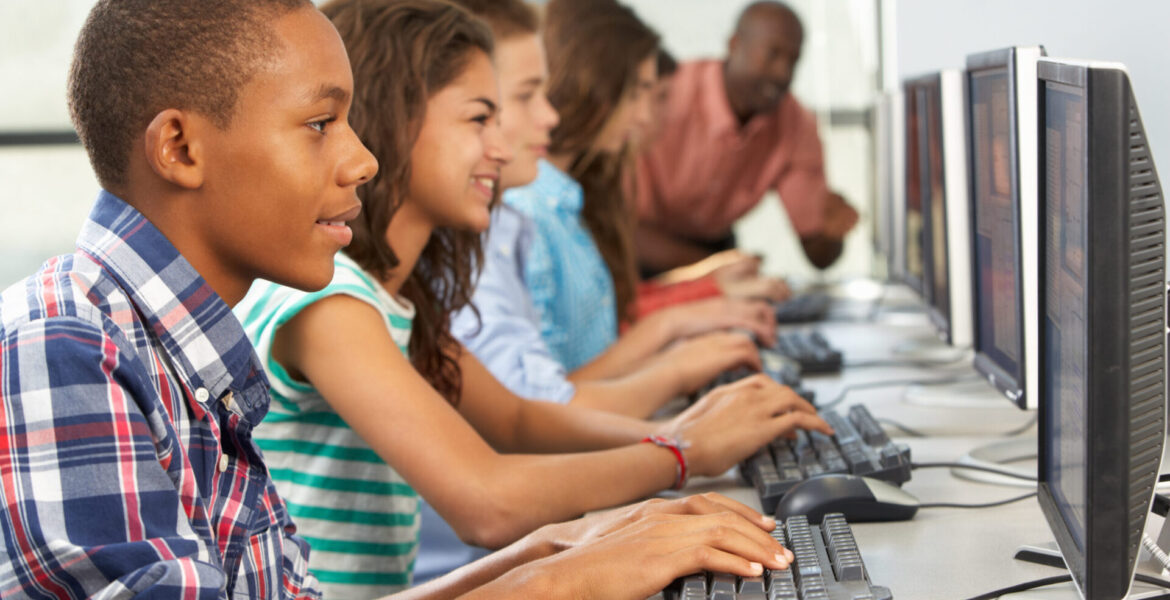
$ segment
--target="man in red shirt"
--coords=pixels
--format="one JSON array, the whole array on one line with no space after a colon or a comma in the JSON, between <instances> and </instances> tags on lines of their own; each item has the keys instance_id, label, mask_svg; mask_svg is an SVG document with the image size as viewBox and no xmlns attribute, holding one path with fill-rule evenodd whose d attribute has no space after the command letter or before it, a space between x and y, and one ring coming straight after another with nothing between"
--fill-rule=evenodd
<instances>
[{"instance_id":1,"label":"man in red shirt","mask_svg":"<svg viewBox=\"0 0 1170 600\"><path fill-rule=\"evenodd\" d=\"M857 223L857 212L839 195L828 190L824 174L822 150L814 116L788 92L803 40L803 27L794 12L781 2L763 1L752 4L740 15L725 61L709 60L684 63L674 77L660 137L637 160L637 202L639 225L636 237L638 258L644 272L656 272L691 263L734 245L733 223L757 205L767 189L777 190L809 260L820 269L829 266L841 253L843 236Z\"/></svg>"}]
</instances>

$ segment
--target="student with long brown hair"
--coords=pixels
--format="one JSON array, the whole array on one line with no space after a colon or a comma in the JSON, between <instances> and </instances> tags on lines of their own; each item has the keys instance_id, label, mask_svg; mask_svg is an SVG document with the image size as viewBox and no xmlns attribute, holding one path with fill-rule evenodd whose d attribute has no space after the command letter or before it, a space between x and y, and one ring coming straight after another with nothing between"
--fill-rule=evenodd
<instances>
[{"instance_id":1,"label":"student with long brown hair","mask_svg":"<svg viewBox=\"0 0 1170 600\"><path fill-rule=\"evenodd\" d=\"M490 548L510 547L418 591L449 597L520 565L611 531L616 535L524 567L524 573L493 585L540 584L543 571L563 561L586 560L616 570L627 568L604 544L626 544L624 552L632 551L634 532L643 529L698 531L700 520L730 521L730 540L667 535L654 551L710 545L719 562L730 562L741 572L759 570L748 562L785 563L764 533L770 522L721 496L677 504L641 506L586 522L540 528L593 510L624 503L684 482L688 473L719 474L772 438L802 427L829 430L804 401L761 377L721 388L675 419L656 424L568 406L522 400L506 390L448 333L448 314L466 304L501 165L510 158L497 125L499 93L491 61L491 32L461 9L433 0L336 0L322 7L342 36L354 67L352 126L384 167L359 193L364 211L353 223L354 241L337 259L335 280L321 292L309 294L270 284L255 287L237 308L273 381L274 404L256 436L291 515L313 549L309 567L334 594L367 596L398 590L410 584L409 567L417 546L417 497L424 497L463 539ZM664 565L634 593L644 595L699 564L688 560ZM641 517L662 512L700 512L702 517Z\"/></svg>"},{"instance_id":2,"label":"student with long brown hair","mask_svg":"<svg viewBox=\"0 0 1170 600\"><path fill-rule=\"evenodd\" d=\"M500 309L478 334L472 317L458 318L460 336L487 359L495 374L520 393L531 394L546 388L558 391L562 400L578 401L564 380L574 383L618 379L652 368L663 350L685 338L730 328L749 330L765 345L774 338L774 323L767 303L717 298L671 307L632 324L619 339L618 324L629 320L636 283L630 239L631 218L622 195L623 156L636 129L648 121L658 37L628 9L610 0L593 0L585 3L553 2L548 5L544 39L549 48L551 101L562 118L551 134L548 158L539 160L533 182L504 192L504 204L531 222L530 233L517 248L489 254L475 304L485 310ZM514 349L530 346L531 327L521 321L532 319L559 370L523 368L532 358ZM612 394L604 408L638 414L662 404L658 394L642 394L627 407L622 396ZM503 297L517 295L510 280L517 269L535 309L524 315ZM726 355L729 342L692 344L696 353L710 361ZM498 270L492 261L505 265Z\"/></svg>"}]
</instances>

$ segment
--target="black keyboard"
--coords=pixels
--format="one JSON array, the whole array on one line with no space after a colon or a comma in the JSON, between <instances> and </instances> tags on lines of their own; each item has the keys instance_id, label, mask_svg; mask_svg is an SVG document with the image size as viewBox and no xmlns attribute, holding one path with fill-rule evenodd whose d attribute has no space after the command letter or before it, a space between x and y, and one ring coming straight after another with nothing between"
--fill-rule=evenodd
<instances>
[{"instance_id":1,"label":"black keyboard","mask_svg":"<svg viewBox=\"0 0 1170 600\"><path fill-rule=\"evenodd\" d=\"M818 373L832 373L839 372L842 367L842 352L832 347L820 332L816 330L797 330L778 333L775 349L779 352L799 362L803 374Z\"/></svg>"},{"instance_id":2,"label":"black keyboard","mask_svg":"<svg viewBox=\"0 0 1170 600\"><path fill-rule=\"evenodd\" d=\"M777 438L743 462L740 466L742 476L756 488L764 512L773 513L782 497L793 487L808 478L825 473L848 473L880 479L900 485L910 479L910 453L907 447L894 444L867 409L861 405L853 405L845 417L833 410L823 410L818 413L836 432L831 436L812 431L797 430L795 439Z\"/></svg>"},{"instance_id":3,"label":"black keyboard","mask_svg":"<svg viewBox=\"0 0 1170 600\"><path fill-rule=\"evenodd\" d=\"M827 314L831 303L831 297L824 293L810 292L793 296L787 300L776 304L775 309L775 315L777 323L802 323L823 320Z\"/></svg>"},{"instance_id":4,"label":"black keyboard","mask_svg":"<svg viewBox=\"0 0 1170 600\"><path fill-rule=\"evenodd\" d=\"M811 403L815 403L815 392L801 387L801 368L799 363L789 357L767 348L760 348L759 352L764 373L779 383L789 387ZM707 386L696 393L695 398L701 397L715 387L733 382L756 373L745 367L735 369L723 372Z\"/></svg>"},{"instance_id":5,"label":"black keyboard","mask_svg":"<svg viewBox=\"0 0 1170 600\"><path fill-rule=\"evenodd\" d=\"M805 516L793 516L773 530L773 537L793 552L795 561L786 570L766 570L762 576L745 578L722 573L703 573L682 578L648 600L893 600L889 588L872 585L851 528L841 513L825 515L820 526L810 524Z\"/></svg>"}]
</instances>

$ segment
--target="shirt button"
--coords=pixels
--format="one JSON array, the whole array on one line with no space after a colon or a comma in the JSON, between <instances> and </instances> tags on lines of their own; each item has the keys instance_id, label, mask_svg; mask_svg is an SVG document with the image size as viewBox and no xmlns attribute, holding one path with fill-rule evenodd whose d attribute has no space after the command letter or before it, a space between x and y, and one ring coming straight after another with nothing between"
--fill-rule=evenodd
<instances>
[{"instance_id":1,"label":"shirt button","mask_svg":"<svg viewBox=\"0 0 1170 600\"><path fill-rule=\"evenodd\" d=\"M228 455L222 454L219 460L218 467L220 472L224 472L228 469L229 459Z\"/></svg>"},{"instance_id":2,"label":"shirt button","mask_svg":"<svg viewBox=\"0 0 1170 600\"><path fill-rule=\"evenodd\" d=\"M201 403L207 402L210 396L209 392L204 388L201 387L196 390L195 395L196 400Z\"/></svg>"}]
</instances>

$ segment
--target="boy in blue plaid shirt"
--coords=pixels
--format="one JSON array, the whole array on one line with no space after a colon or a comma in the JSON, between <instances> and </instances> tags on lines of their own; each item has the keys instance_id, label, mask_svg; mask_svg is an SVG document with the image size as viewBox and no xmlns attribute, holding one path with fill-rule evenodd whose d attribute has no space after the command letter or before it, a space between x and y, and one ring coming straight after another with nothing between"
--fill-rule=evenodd
<instances>
[{"instance_id":1,"label":"boy in blue plaid shirt","mask_svg":"<svg viewBox=\"0 0 1170 600\"><path fill-rule=\"evenodd\" d=\"M75 253L49 260L37 274L11 287L0 298L0 498L0 596L71 598L147 594L165 597L316 597L315 580L306 570L308 547L294 531L250 435L269 407L267 383L253 349L231 310L258 276L305 288L321 288L331 279L334 253L350 241L349 221L360 210L355 187L373 176L378 165L346 124L353 79L346 54L333 26L306 0L120 0L98 2L79 37L70 74L69 101L73 119L103 188L81 232Z\"/></svg>"}]
</instances>

